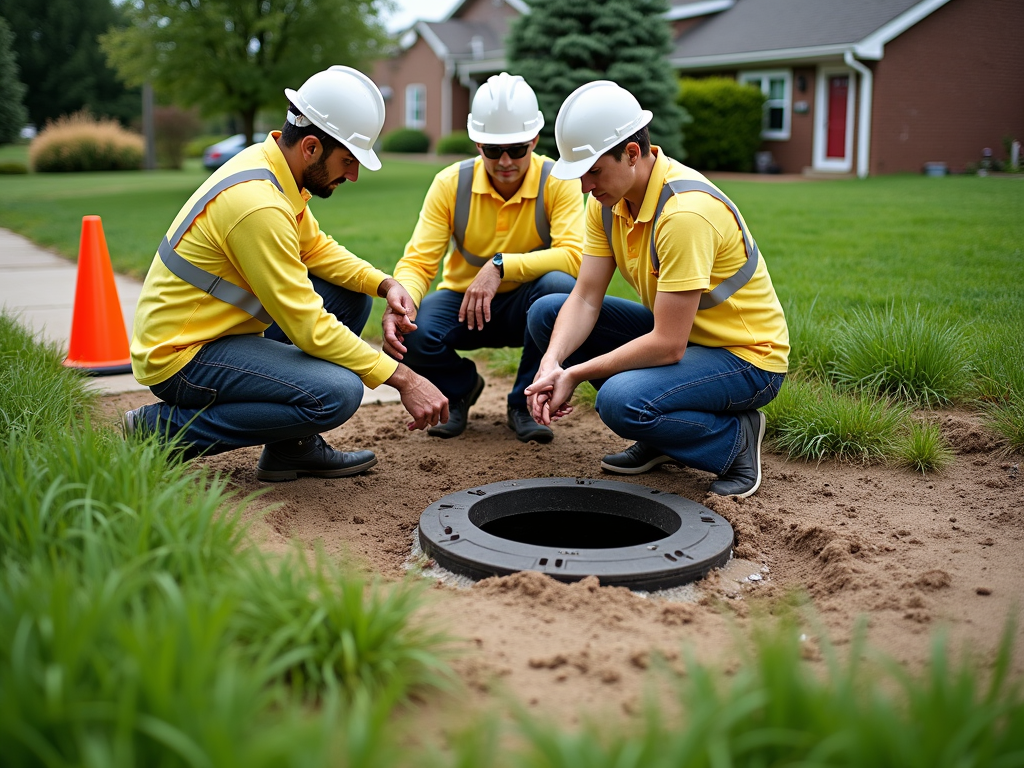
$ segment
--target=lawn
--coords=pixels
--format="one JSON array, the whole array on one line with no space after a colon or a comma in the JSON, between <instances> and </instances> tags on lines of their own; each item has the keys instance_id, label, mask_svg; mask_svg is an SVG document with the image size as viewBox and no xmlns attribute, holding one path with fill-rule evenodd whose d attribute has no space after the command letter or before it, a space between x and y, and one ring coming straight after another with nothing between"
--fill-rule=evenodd
<instances>
[{"instance_id":1,"label":"lawn","mask_svg":"<svg viewBox=\"0 0 1024 768\"><path fill-rule=\"evenodd\" d=\"M869 179L783 183L729 180L720 183L743 213L767 261L780 298L796 323L829 326L854 311L881 308L893 303L917 306L931 317L968 325L968 337L982 359L1016 356L1021 347L1018 329L1024 326L1024 285L1011 278L1020 266L1024 229L1024 177L955 177L887 176ZM159 241L178 209L208 174L193 160L181 171L55 175L0 176L0 225L75 259L82 215L100 214L115 270L144 277ZM358 184L340 186L330 200L314 200L310 206L324 229L356 254L391 272L413 230L423 197L441 163L389 156L378 173L362 172ZM364 336L378 338L382 302L378 299ZM611 288L617 295L630 296L630 290L617 275Z\"/></svg>"}]
</instances>

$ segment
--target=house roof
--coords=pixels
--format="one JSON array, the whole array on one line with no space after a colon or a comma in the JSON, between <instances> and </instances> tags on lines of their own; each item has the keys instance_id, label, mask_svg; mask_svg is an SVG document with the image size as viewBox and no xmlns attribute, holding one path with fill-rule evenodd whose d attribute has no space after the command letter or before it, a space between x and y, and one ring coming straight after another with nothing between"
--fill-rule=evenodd
<instances>
[{"instance_id":1,"label":"house roof","mask_svg":"<svg viewBox=\"0 0 1024 768\"><path fill-rule=\"evenodd\" d=\"M508 31L507 25L502 18L490 23L451 20L436 22L421 22L415 26L439 56L449 55L454 56L474 56L500 54L505 50L503 40ZM442 47L439 51L437 43Z\"/></svg>"},{"instance_id":2,"label":"house roof","mask_svg":"<svg viewBox=\"0 0 1024 768\"><path fill-rule=\"evenodd\" d=\"M685 32L678 38L669 59L673 65L683 69L720 66L732 64L808 59L840 54L851 49L861 58L881 59L884 44L950 0L738 0L732 6Z\"/></svg>"}]
</instances>

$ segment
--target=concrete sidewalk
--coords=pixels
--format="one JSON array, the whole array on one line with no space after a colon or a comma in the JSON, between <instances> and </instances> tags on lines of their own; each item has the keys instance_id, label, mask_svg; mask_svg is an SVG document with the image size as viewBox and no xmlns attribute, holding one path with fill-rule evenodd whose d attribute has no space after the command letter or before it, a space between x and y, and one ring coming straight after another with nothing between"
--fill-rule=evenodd
<instances>
[{"instance_id":1,"label":"concrete sidewalk","mask_svg":"<svg viewBox=\"0 0 1024 768\"><path fill-rule=\"evenodd\" d=\"M0 228L0 307L43 340L53 342L66 351L71 333L77 273L77 265L36 245L24 237ZM140 281L115 274L115 281L127 333L130 339L135 309L142 285ZM108 395L134 391L148 391L148 387L139 384L130 373L119 375L89 377L89 385ZM363 404L396 402L400 399L398 391L384 384L373 391L364 387Z\"/></svg>"}]
</instances>

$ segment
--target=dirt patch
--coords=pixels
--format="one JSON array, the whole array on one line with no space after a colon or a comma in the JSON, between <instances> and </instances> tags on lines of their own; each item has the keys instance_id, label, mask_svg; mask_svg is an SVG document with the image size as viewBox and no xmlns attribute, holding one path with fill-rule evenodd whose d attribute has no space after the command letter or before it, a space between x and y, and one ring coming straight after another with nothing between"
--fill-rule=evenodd
<instances>
[{"instance_id":1,"label":"dirt patch","mask_svg":"<svg viewBox=\"0 0 1024 768\"><path fill-rule=\"evenodd\" d=\"M593 578L566 585L532 572L484 580L469 588L435 585L423 611L463 641L454 668L469 690L461 704L475 708L505 695L571 723L582 714L634 712L657 662L679 665L684 646L700 660L731 664L729 653L761 612L770 611L795 590L809 595L821 630L841 646L849 640L858 617L866 616L871 647L912 666L927 659L933 629L944 627L953 647L989 661L1010 613L1018 613L1024 589L1024 485L1017 456L1004 456L977 416L962 410L933 414L956 451L955 463L942 474L925 476L887 467L792 462L767 453L762 488L754 497L741 501L707 495L711 475L667 464L643 476L613 478L676 493L710 507L728 519L737 533L733 561L694 587L686 600L666 600L600 585ZM452 491L507 479L556 476L600 478L599 457L629 445L609 431L592 411L578 411L555 426L556 439L548 446L518 443L504 422L508 380L493 379L472 411L468 431L460 439L440 440L404 430L405 415L398 404L362 407L350 422L326 436L336 448L376 450L380 464L363 477L334 480L307 479L273 486L258 500L253 532L263 547L283 548L291 537L354 557L387 579L404 578L419 515L428 505ZM228 474L244 493L266 487L254 478L259 447L210 458L209 465ZM103 405L109 414L153 400L143 393L108 398ZM1024 622L1018 621L1017 675L1024 669Z\"/></svg>"}]
</instances>

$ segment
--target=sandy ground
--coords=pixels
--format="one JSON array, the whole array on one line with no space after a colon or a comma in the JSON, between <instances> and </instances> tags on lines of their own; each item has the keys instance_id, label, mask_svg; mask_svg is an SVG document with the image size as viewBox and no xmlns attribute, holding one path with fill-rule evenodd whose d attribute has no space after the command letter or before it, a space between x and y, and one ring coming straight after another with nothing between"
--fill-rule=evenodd
<instances>
[{"instance_id":1,"label":"sandy ground","mask_svg":"<svg viewBox=\"0 0 1024 768\"><path fill-rule=\"evenodd\" d=\"M805 463L766 453L763 486L754 497L741 501L708 495L709 475L669 464L635 478L601 475L599 457L628 445L609 431L592 411L578 411L556 425L556 439L547 446L519 443L503 421L508 380L492 378L471 414L469 429L459 439L441 440L405 430L405 413L398 404L363 407L350 422L326 436L335 448L375 450L381 463L364 476L337 480L307 479L275 485L259 499L253 530L262 547L284 548L291 538L356 558L368 569L394 581L405 577L421 510L450 492L501 480L553 476L614 478L676 493L710 507L728 519L737 533L733 562L670 600L597 585L595 578L568 585L528 572L460 587L433 582L424 612L463 642L453 667L467 688L456 699L474 708L508 697L571 724L581 716L632 713L640 702L655 654L677 661L685 644L702 660L734 666L736 647L762 614L797 589L809 594L820 629L809 633L806 658L817 659L817 633L824 633L841 648L849 642L859 616L867 618L870 647L915 668L927 658L935 629L944 628L954 649L969 651L983 666L989 662L1010 615L1018 617L1016 673L1024 671L1024 623L1019 620L1024 587L1024 488L1019 455L1004 455L975 415L966 411L932 412L957 454L954 466L928 477L888 467ZM208 464L228 474L243 492L265 487L254 478L258 447L210 458ZM108 398L103 405L109 414L154 400L147 392Z\"/></svg>"}]
</instances>

